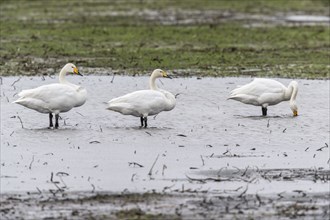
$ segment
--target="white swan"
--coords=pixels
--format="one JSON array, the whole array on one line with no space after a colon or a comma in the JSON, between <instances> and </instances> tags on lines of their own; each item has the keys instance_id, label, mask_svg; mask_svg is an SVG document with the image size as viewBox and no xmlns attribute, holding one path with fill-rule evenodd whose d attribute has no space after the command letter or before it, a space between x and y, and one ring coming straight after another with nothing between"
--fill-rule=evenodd
<instances>
[{"instance_id":1,"label":"white swan","mask_svg":"<svg viewBox=\"0 0 330 220\"><path fill-rule=\"evenodd\" d=\"M227 99L231 99L239 101L243 103L258 106L262 106L262 112L263 116L267 116L267 106L275 105L281 102L290 100L290 107L292 111L294 116L298 116L298 108L296 104L296 98L298 90L298 84L295 80L291 82L287 88L281 83L275 80L269 79L262 79L258 78L247 84L242 86L231 91L230 97Z\"/></svg>"},{"instance_id":2,"label":"white swan","mask_svg":"<svg viewBox=\"0 0 330 220\"><path fill-rule=\"evenodd\" d=\"M74 64L68 63L62 69L59 75L59 83L50 84L41 86L33 89L24 90L17 95L21 98L13 102L22 105L26 107L37 111L41 113L49 113L49 128L53 127L53 112L55 115L55 128L58 128L58 123L59 113L66 112L70 110L74 107L78 107L84 104L86 100L87 96L87 91L83 87L70 83L65 79L65 75L69 73L77 74L82 76L79 72L77 68Z\"/></svg>"},{"instance_id":3,"label":"white swan","mask_svg":"<svg viewBox=\"0 0 330 220\"><path fill-rule=\"evenodd\" d=\"M147 127L147 116L155 115L163 111L168 111L172 110L175 106L176 102L175 96L169 92L162 90L158 88L155 82L156 79L161 77L170 78L165 71L159 69L155 69L151 75L149 82L150 90L142 90L133 92L117 98L115 98L109 101L109 105L107 109L118 112L124 115L132 115L140 118L141 123L141 127Z\"/></svg>"}]
</instances>

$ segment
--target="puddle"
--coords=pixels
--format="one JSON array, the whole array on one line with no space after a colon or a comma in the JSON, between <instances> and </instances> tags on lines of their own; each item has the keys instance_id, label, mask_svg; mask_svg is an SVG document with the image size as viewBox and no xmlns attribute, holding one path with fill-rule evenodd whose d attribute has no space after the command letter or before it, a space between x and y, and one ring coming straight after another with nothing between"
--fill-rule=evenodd
<instances>
[{"instance_id":1,"label":"puddle","mask_svg":"<svg viewBox=\"0 0 330 220\"><path fill-rule=\"evenodd\" d=\"M28 193L70 194L79 191L94 193L107 192L179 192L204 192L225 194L239 188L240 194L245 190L247 195L275 195L281 192L291 193L299 190L312 195L319 193L329 192L329 80L297 80L300 86L297 101L300 113L299 117L293 117L287 101L268 108L269 117L260 117L262 110L258 107L246 105L234 101L226 100L230 91L237 86L250 82L252 78L186 78L162 79L158 86L179 95L177 99L177 105L173 111L161 113L155 117L149 117L150 128L144 129L138 128L140 122L138 118L123 115L106 110L106 102L112 98L140 89L147 88L148 77L108 76L98 76L92 75L83 77L69 77L70 81L85 86L89 92L87 102L81 107L61 115L60 130L47 130L48 116L11 103L19 91L56 81L56 79L45 77L1 77L1 194ZM216 180L219 169L225 181ZM290 79L277 79L286 85L290 83Z\"/></svg>"},{"instance_id":2,"label":"puddle","mask_svg":"<svg viewBox=\"0 0 330 220\"><path fill-rule=\"evenodd\" d=\"M250 24L250 26L271 26L275 25L292 26L293 24L298 25L329 25L330 17L322 15L309 15L293 14L293 12L286 13L280 12L271 15L265 14L254 14L244 13L222 10L193 10L169 8L161 10L144 9L138 10L139 9L123 10L116 10L110 7L108 10L96 11L85 11L83 16L90 17L119 17L134 18L134 22L139 23L139 21L159 24L164 25L184 25L207 24L221 24L221 23L237 21L244 22L245 25ZM30 13L29 15L19 16L18 20L22 21L35 20L38 18L45 17L44 12L40 11L41 12ZM63 19L49 19L39 19L35 22L44 23L63 23L67 21Z\"/></svg>"},{"instance_id":3,"label":"puddle","mask_svg":"<svg viewBox=\"0 0 330 220\"><path fill-rule=\"evenodd\" d=\"M316 22L314 23L321 22L327 22L329 25L330 19L330 17L326 16L321 16L305 15L291 15L286 17L286 20L290 22Z\"/></svg>"}]
</instances>

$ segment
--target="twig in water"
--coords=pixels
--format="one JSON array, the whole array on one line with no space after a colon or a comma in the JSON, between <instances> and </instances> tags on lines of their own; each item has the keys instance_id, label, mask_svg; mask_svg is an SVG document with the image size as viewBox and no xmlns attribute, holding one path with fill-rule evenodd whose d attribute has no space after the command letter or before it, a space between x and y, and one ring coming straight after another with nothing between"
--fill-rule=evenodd
<instances>
[{"instance_id":1,"label":"twig in water","mask_svg":"<svg viewBox=\"0 0 330 220\"><path fill-rule=\"evenodd\" d=\"M287 129L286 127L282 132L283 132L284 134Z\"/></svg>"},{"instance_id":2,"label":"twig in water","mask_svg":"<svg viewBox=\"0 0 330 220\"><path fill-rule=\"evenodd\" d=\"M232 191L237 191L241 189L242 188L244 187L242 186L241 186L236 189Z\"/></svg>"},{"instance_id":3,"label":"twig in water","mask_svg":"<svg viewBox=\"0 0 330 220\"><path fill-rule=\"evenodd\" d=\"M29 168L31 171L32 165L32 164L34 161L34 154L32 157L32 161L30 163Z\"/></svg>"},{"instance_id":4,"label":"twig in water","mask_svg":"<svg viewBox=\"0 0 330 220\"><path fill-rule=\"evenodd\" d=\"M145 167L144 166L138 163L134 162L128 162L130 167L132 164L134 167L137 166L141 168L141 167Z\"/></svg>"},{"instance_id":5,"label":"twig in water","mask_svg":"<svg viewBox=\"0 0 330 220\"><path fill-rule=\"evenodd\" d=\"M304 150L306 151L310 148L308 147Z\"/></svg>"},{"instance_id":6,"label":"twig in water","mask_svg":"<svg viewBox=\"0 0 330 220\"><path fill-rule=\"evenodd\" d=\"M152 166L149 171L148 176L152 176L152 172L153 168L155 165L159 157L159 154L158 154Z\"/></svg>"},{"instance_id":7,"label":"twig in water","mask_svg":"<svg viewBox=\"0 0 330 220\"><path fill-rule=\"evenodd\" d=\"M35 188L38 190L39 194L42 194L42 191L37 187Z\"/></svg>"},{"instance_id":8,"label":"twig in water","mask_svg":"<svg viewBox=\"0 0 330 220\"><path fill-rule=\"evenodd\" d=\"M86 117L80 113L76 111L76 113L82 116L82 117Z\"/></svg>"},{"instance_id":9,"label":"twig in water","mask_svg":"<svg viewBox=\"0 0 330 220\"><path fill-rule=\"evenodd\" d=\"M205 165L204 160L202 155L200 155L202 162L202 166L204 166Z\"/></svg>"},{"instance_id":10,"label":"twig in water","mask_svg":"<svg viewBox=\"0 0 330 220\"><path fill-rule=\"evenodd\" d=\"M67 186L64 181L63 182L62 176L69 176L69 174L64 172L57 172L56 175L57 176L61 179L60 180L64 186L63 185L62 190L63 188L67 188Z\"/></svg>"},{"instance_id":11,"label":"twig in water","mask_svg":"<svg viewBox=\"0 0 330 220\"><path fill-rule=\"evenodd\" d=\"M164 163L162 171L162 176L164 176L164 172L166 168L167 170L167 167Z\"/></svg>"},{"instance_id":12,"label":"twig in water","mask_svg":"<svg viewBox=\"0 0 330 220\"><path fill-rule=\"evenodd\" d=\"M10 135L11 137L14 133L14 132L13 130L12 133Z\"/></svg>"},{"instance_id":13,"label":"twig in water","mask_svg":"<svg viewBox=\"0 0 330 220\"><path fill-rule=\"evenodd\" d=\"M53 178L53 172L51 172L51 176L50 180L51 182L57 184L55 183L60 183L58 181L54 181Z\"/></svg>"},{"instance_id":14,"label":"twig in water","mask_svg":"<svg viewBox=\"0 0 330 220\"><path fill-rule=\"evenodd\" d=\"M135 172L133 175L132 173L131 182L135 181L134 180L135 175L136 176Z\"/></svg>"},{"instance_id":15,"label":"twig in water","mask_svg":"<svg viewBox=\"0 0 330 220\"><path fill-rule=\"evenodd\" d=\"M245 170L241 176L245 176L248 169L249 169L249 165Z\"/></svg>"},{"instance_id":16,"label":"twig in water","mask_svg":"<svg viewBox=\"0 0 330 220\"><path fill-rule=\"evenodd\" d=\"M23 123L20 117L21 116L17 116L17 117L20 121L22 129L23 127L24 129Z\"/></svg>"},{"instance_id":17,"label":"twig in water","mask_svg":"<svg viewBox=\"0 0 330 220\"><path fill-rule=\"evenodd\" d=\"M175 93L175 98L177 98L180 94L181 96L181 93L177 93L176 95Z\"/></svg>"},{"instance_id":18,"label":"twig in water","mask_svg":"<svg viewBox=\"0 0 330 220\"><path fill-rule=\"evenodd\" d=\"M91 177L90 178L89 176L87 181L91 184L92 188L92 193L96 192L95 191L95 188L94 183L93 185L90 181Z\"/></svg>"},{"instance_id":19,"label":"twig in water","mask_svg":"<svg viewBox=\"0 0 330 220\"><path fill-rule=\"evenodd\" d=\"M95 187L94 184L91 183L92 189L92 193L96 192L95 191Z\"/></svg>"},{"instance_id":20,"label":"twig in water","mask_svg":"<svg viewBox=\"0 0 330 220\"><path fill-rule=\"evenodd\" d=\"M328 148L325 146L323 147L322 147L316 150L317 151L321 151L325 148Z\"/></svg>"},{"instance_id":21,"label":"twig in water","mask_svg":"<svg viewBox=\"0 0 330 220\"><path fill-rule=\"evenodd\" d=\"M210 177L206 178L193 178L189 176L186 174L184 175L191 181L198 181L204 183L208 181L220 182L223 181L229 181L230 179L213 178Z\"/></svg>"},{"instance_id":22,"label":"twig in water","mask_svg":"<svg viewBox=\"0 0 330 220\"><path fill-rule=\"evenodd\" d=\"M317 151L321 151L325 148L328 148L328 144L326 143L324 144L326 145L316 150Z\"/></svg>"},{"instance_id":23,"label":"twig in water","mask_svg":"<svg viewBox=\"0 0 330 220\"><path fill-rule=\"evenodd\" d=\"M162 191L164 192L165 190L170 189L174 186L176 185L174 184L170 186L165 186Z\"/></svg>"},{"instance_id":24,"label":"twig in water","mask_svg":"<svg viewBox=\"0 0 330 220\"><path fill-rule=\"evenodd\" d=\"M115 74L114 74L110 82L113 83L115 76Z\"/></svg>"},{"instance_id":25,"label":"twig in water","mask_svg":"<svg viewBox=\"0 0 330 220\"><path fill-rule=\"evenodd\" d=\"M69 176L69 174L65 172L58 172L57 171L56 176Z\"/></svg>"},{"instance_id":26,"label":"twig in water","mask_svg":"<svg viewBox=\"0 0 330 220\"><path fill-rule=\"evenodd\" d=\"M259 208L261 206L262 202L262 201L259 195L257 194L256 193L256 197L259 203Z\"/></svg>"},{"instance_id":27,"label":"twig in water","mask_svg":"<svg viewBox=\"0 0 330 220\"><path fill-rule=\"evenodd\" d=\"M248 185L247 185L245 190L237 197L240 198L246 193L248 189Z\"/></svg>"},{"instance_id":28,"label":"twig in water","mask_svg":"<svg viewBox=\"0 0 330 220\"><path fill-rule=\"evenodd\" d=\"M283 198L285 197L281 195L286 192L280 192L282 193L278 193L277 196L279 197L278 201L279 200Z\"/></svg>"},{"instance_id":29,"label":"twig in water","mask_svg":"<svg viewBox=\"0 0 330 220\"><path fill-rule=\"evenodd\" d=\"M177 136L184 137L188 137L186 135L182 134L178 134Z\"/></svg>"},{"instance_id":30,"label":"twig in water","mask_svg":"<svg viewBox=\"0 0 330 220\"><path fill-rule=\"evenodd\" d=\"M21 81L19 80L23 77L20 77L12 83L11 86L13 86L19 81Z\"/></svg>"}]
</instances>

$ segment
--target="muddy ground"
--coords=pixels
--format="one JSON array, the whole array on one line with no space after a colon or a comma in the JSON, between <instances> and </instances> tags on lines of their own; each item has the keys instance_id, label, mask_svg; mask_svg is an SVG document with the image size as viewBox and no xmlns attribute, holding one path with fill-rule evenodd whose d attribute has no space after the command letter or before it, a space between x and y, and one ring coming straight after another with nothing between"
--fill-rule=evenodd
<instances>
[{"instance_id":1,"label":"muddy ground","mask_svg":"<svg viewBox=\"0 0 330 220\"><path fill-rule=\"evenodd\" d=\"M266 1L262 0L246 1L199 1L195 0L183 1L131 1L119 0L108 3L102 0L64 1L49 0L47 5L43 0L27 1L0 1L0 24L1 28L0 51L0 76L54 74L64 63L71 62L79 66L116 70L117 72L130 74L151 72L153 68L159 67L167 69L182 69L189 76L196 74L203 76L233 76L252 75L260 77L301 78L317 79L329 78L330 19L329 0L312 0L292 1L280 0ZM192 69L194 74L189 74L188 69Z\"/></svg>"},{"instance_id":2,"label":"muddy ground","mask_svg":"<svg viewBox=\"0 0 330 220\"><path fill-rule=\"evenodd\" d=\"M210 219L266 218L270 219L287 218L326 219L329 215L329 80L297 80L300 87L297 101L300 115L293 118L287 102L269 108L268 117L261 117L261 108L226 100L230 90L239 85L250 82L252 78L201 78L197 77L164 79L159 82L159 86L178 95L175 109L149 118L149 128L140 130L138 118L107 111L105 102L116 96L147 87L148 77L110 76L89 75L82 77L69 77L70 81L83 85L89 91L88 100L84 106L63 114L58 131L47 129L49 117L11 103L17 98L16 94L21 90L57 81L57 79L46 76L26 77L1 77L1 218L43 219L79 219L83 218L114 219ZM291 79L277 79L287 86Z\"/></svg>"}]
</instances>

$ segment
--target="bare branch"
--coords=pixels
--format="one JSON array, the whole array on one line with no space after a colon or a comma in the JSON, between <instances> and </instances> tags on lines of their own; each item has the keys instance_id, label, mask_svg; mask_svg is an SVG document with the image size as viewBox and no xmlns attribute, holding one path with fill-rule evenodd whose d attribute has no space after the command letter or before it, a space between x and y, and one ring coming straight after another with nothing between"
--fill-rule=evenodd
<instances>
[{"instance_id":1,"label":"bare branch","mask_svg":"<svg viewBox=\"0 0 330 220\"><path fill-rule=\"evenodd\" d=\"M149 171L148 176L152 176L152 172L153 168L155 165L159 157L159 154L158 154L152 166Z\"/></svg>"}]
</instances>

